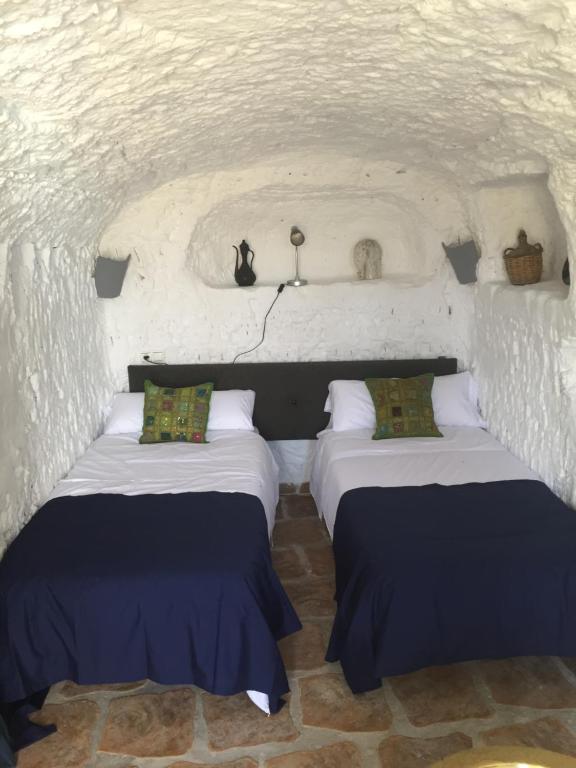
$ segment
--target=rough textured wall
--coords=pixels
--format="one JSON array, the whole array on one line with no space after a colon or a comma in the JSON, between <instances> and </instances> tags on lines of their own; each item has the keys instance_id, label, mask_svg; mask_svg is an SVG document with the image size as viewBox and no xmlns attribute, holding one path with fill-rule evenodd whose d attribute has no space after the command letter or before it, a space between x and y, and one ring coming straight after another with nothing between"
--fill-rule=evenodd
<instances>
[{"instance_id":1,"label":"rough textured wall","mask_svg":"<svg viewBox=\"0 0 576 768\"><path fill-rule=\"evenodd\" d=\"M301 273L312 280L307 287L284 290L269 318L265 343L245 360L299 360L442 355L456 355L464 366L469 363L469 335L474 287L458 285L440 243L467 236L468 229L461 205L446 179L409 169L400 175L392 165L321 157L278 159L273 164L201 177L189 177L166 185L123 210L101 240L102 253L133 254L121 297L106 304L109 334L113 341L112 360L117 382L124 382L127 362L141 362L141 352L164 352L168 362L231 361L237 353L256 344L260 336L264 314L275 295L275 286L293 275L293 252L288 237L293 218L281 216L281 205L272 217L266 200L271 186L288 201L287 207L309 238L301 249ZM360 233L381 235L384 279L375 281L344 280L352 274L351 250ZM251 288L238 288L231 279L234 261L232 242L237 243L246 236L256 252L255 269L269 279ZM367 219L358 228L359 199L375 201ZM318 224L311 198L321 201L323 213ZM403 217L404 229L395 228L394 216ZM406 254L399 263L394 247ZM235 206L232 220L223 214ZM386 239L390 229L398 239Z\"/></svg>"},{"instance_id":2,"label":"rough textured wall","mask_svg":"<svg viewBox=\"0 0 576 768\"><path fill-rule=\"evenodd\" d=\"M265 162L238 169L184 179L153 194L156 208L150 215L159 220L167 199L179 202L186 210L185 216L191 228L188 249L188 263L201 280L212 286L234 285L232 244L246 236L256 254L255 267L259 283L276 285L294 273L294 251L289 242L290 225L297 224L307 236L301 250L302 276L316 283L357 279L352 257L354 245L362 238L370 237L378 240L382 248L383 277L428 279L442 267L445 255L441 243L470 235L458 184L453 175L396 162L373 161L318 151L312 155L305 153L276 156ZM123 238L115 224L112 228ZM159 221L158 228L166 226Z\"/></svg>"},{"instance_id":3,"label":"rough textured wall","mask_svg":"<svg viewBox=\"0 0 576 768\"><path fill-rule=\"evenodd\" d=\"M102 253L132 256L121 297L105 304L116 387L126 388L126 363L141 362L142 352L161 353L169 363L232 361L236 354L255 345L260 339L263 319L279 284L294 274L293 250L288 239L291 223L298 222L308 240L301 249L301 274L311 282L303 288L285 288L269 317L264 344L242 361L312 360L455 355L464 367L470 363L470 331L475 287L458 285L440 243L466 236L467 228L460 204L445 182L413 171L398 176L394 167L315 157L313 161L294 157L288 164L280 159L269 168L253 168L211 176L186 178L160 188L122 211L101 240ZM307 481L313 445L306 441L273 444L282 483ZM377 236L383 248L383 280L359 282L353 274L352 247L361 236ZM257 286L240 289L232 280L234 257L231 245L246 236L256 253Z\"/></svg>"},{"instance_id":4,"label":"rough textured wall","mask_svg":"<svg viewBox=\"0 0 576 768\"><path fill-rule=\"evenodd\" d=\"M37 504L44 499L54 484L95 435L100 424L104 406L111 395L110 376L104 347L105 341L100 304L96 301L91 276L92 260L87 253L67 248L38 248L27 244L0 247L0 369L2 373L2 396L0 400L0 553L5 544L29 518Z\"/></svg>"},{"instance_id":5,"label":"rough textured wall","mask_svg":"<svg viewBox=\"0 0 576 768\"><path fill-rule=\"evenodd\" d=\"M544 283L539 285L520 288L498 284L480 286L477 297L474 354L480 385L480 394L489 429L540 474L547 483L568 501L576 505L576 346L576 324L570 305L566 300L567 289L556 284Z\"/></svg>"},{"instance_id":6,"label":"rough textured wall","mask_svg":"<svg viewBox=\"0 0 576 768\"><path fill-rule=\"evenodd\" d=\"M540 172L560 166L574 153L576 104L574 99L576 6L567 0L514 0L442 0L401 3L386 0L276 1L193 0L1 0L0 5L0 69L3 85L0 119L2 127L0 227L12 238L23 235L39 243L50 235L55 214L69 242L86 242L123 201L174 177L252 163L282 151L331 151L375 159L383 157L450 168L465 181L491 179L514 173Z\"/></svg>"},{"instance_id":7,"label":"rough textured wall","mask_svg":"<svg viewBox=\"0 0 576 768\"><path fill-rule=\"evenodd\" d=\"M292 275L293 253L288 241L289 225L297 221L308 237L301 251L301 272L312 281L306 288L285 290L269 318L265 343L245 360L297 360L444 355L457 355L461 367L474 366L483 383L489 378L492 364L499 367L501 379L515 362L504 347L518 340L507 332L510 324L501 322L497 346L476 335L483 365L477 366L471 348L476 286L458 286L440 243L474 236L484 252L478 269L481 281L503 276L502 248L513 243L519 226L525 226L545 247L546 274L557 276L566 251L565 235L544 176L529 177L464 187L453 176L407 165L319 155L311 159L304 156L278 157L267 164L180 179L162 187L123 209L101 240L103 253L134 254L121 297L106 304L115 381L119 389L126 386L126 362L140 362L142 352L161 353L168 362L231 361L237 352L250 348L259 340L264 315L279 282ZM363 283L351 279L351 248L360 235L378 236L383 248L383 280ZM237 243L246 236L256 253L257 286L247 289L234 286L232 241ZM275 448L284 481L305 481L311 446L278 444ZM498 407L493 407L493 425L513 450L523 453L521 426L510 434ZM518 379L527 382L541 374L529 364L520 345ZM489 407L500 402L500 391L489 383L482 389ZM524 324L532 324L532 314L522 313ZM485 295L478 307L491 306ZM495 360L485 356L495 348Z\"/></svg>"},{"instance_id":8,"label":"rough textured wall","mask_svg":"<svg viewBox=\"0 0 576 768\"><path fill-rule=\"evenodd\" d=\"M567 251L574 268L576 207L576 141L575 56L576 6L568 0L439 0L402 3L385 0L269 0L212 0L0 0L0 71L3 86L0 104L0 242L79 246L97 240L124 204L175 178L192 174L217 179L220 170L250 168L282 153L352 155L362 162L384 160L454 176L462 188L515 176L549 173L551 189L567 234ZM279 308L276 345L262 351L316 357L320 338L323 355L425 352L427 345L466 349L467 321L456 322L448 307L468 318L469 289L461 289L429 259L414 262L411 249L404 249L412 270L425 265L431 280L415 292L400 283L377 294L338 287L305 289L313 303L303 306L295 293ZM195 354L224 360L245 341L250 342L269 297L258 287L240 302L218 289L198 288L184 270L184 260L206 266L193 251L187 209L175 207L174 232L143 247L134 263L143 276L128 284L126 298L150 303L150 311L140 324L123 313L121 303L111 309L112 359L116 381L127 362L154 342L179 359ZM488 192L480 194L475 219L492 268L485 279L501 278L498 250L510 235L489 219L501 216L512 196L522 210L524 195ZM5 390L18 392L21 372L38 367L46 377L53 361L35 350L33 338L10 352L9 341L2 341L7 359ZM197 243L215 251L228 240L226 231L216 236L210 225L239 222L241 208L223 205L197 234ZM79 336L96 326L83 323L95 310L79 288L64 287L79 312L67 319ZM16 445L24 432L15 412L5 413L7 434ZM532 391L538 375L524 365L521 351L509 374L522 370ZM13 335L19 315L2 306L4 330ZM152 316L158 308L152 283L164 293L164 326ZM222 280L222 264L202 272L207 283ZM72 260L60 269L63 282L76 279ZM271 250L280 243L261 229L262 248ZM79 364L69 388L82 387L84 367ZM166 262L164 273L151 263L161 249ZM398 242L408 242L400 218L395 223ZM24 476L17 481L21 501L29 497ZM569 359L570 335L559 346ZM35 334L37 324L27 319L27 333ZM574 313L574 293L563 311ZM430 313L443 318L428 329ZM529 327L537 334L539 319L531 317ZM55 316L54 329L65 328L65 321ZM182 346L180 332L196 338ZM180 325L178 317L192 306L193 310ZM521 435L510 439L513 447L522 445ZM73 357L74 342L61 354ZM98 420L96 397L90 419ZM500 327L504 349L508 332ZM93 365L86 349L85 368ZM40 299L52 294L39 288ZM359 186L355 178L345 191ZM420 218L421 232L430 232Z\"/></svg>"},{"instance_id":9,"label":"rough textured wall","mask_svg":"<svg viewBox=\"0 0 576 768\"><path fill-rule=\"evenodd\" d=\"M543 247L543 267L542 280L560 280L564 262L567 256L566 233L548 185L548 178L543 176L525 177L509 178L473 186L469 200L472 220L478 243L484 255L479 265L478 274L481 282L508 280L502 255L505 248L516 246L518 228L525 228L530 243L540 242Z\"/></svg>"}]
</instances>

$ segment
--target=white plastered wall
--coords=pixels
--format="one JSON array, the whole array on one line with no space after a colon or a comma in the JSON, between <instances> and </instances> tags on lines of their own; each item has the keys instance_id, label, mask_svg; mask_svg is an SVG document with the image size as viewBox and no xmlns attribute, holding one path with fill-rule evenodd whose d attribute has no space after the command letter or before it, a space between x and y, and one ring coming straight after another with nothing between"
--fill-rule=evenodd
<instances>
[{"instance_id":1,"label":"white plastered wall","mask_svg":"<svg viewBox=\"0 0 576 768\"><path fill-rule=\"evenodd\" d=\"M544 189L530 189L528 197L538 203L531 210L525 209L518 191L535 180L516 180L509 196L496 184L478 190L471 204L488 256L479 273L497 280L479 287L476 299L472 358L479 381L481 399L490 430L517 455L534 468L549 485L570 504L576 505L576 315L574 292L559 281L564 258L568 257L574 266L574 239L572 223L576 218L574 189L569 166L562 164L553 169L548 184L554 197L547 199ZM504 277L499 253L504 234L512 229L509 213L513 205L523 217L518 219L547 249L552 259L546 263L545 275L549 280L534 286L513 287ZM547 227L543 219L547 210ZM554 211L552 200L558 205Z\"/></svg>"},{"instance_id":2,"label":"white plastered wall","mask_svg":"<svg viewBox=\"0 0 576 768\"><path fill-rule=\"evenodd\" d=\"M163 186L124 209L105 233L100 246L104 254L133 257L121 298L106 304L114 379L118 388L126 388L126 363L141 362L142 352L161 353L168 362L230 362L236 354L259 341L264 313L275 295L275 286L293 274L293 252L288 241L290 225L296 222L308 236L301 250L301 273L311 281L306 288L285 289L269 318L265 343L244 361L350 359L447 355L457 357L461 368L478 368L477 374L484 383L491 367L505 366L507 358L498 346L487 345L481 335L493 329L475 332L475 306L479 309L480 328L485 328L485 306L494 304L488 294L473 285L459 286L441 244L474 237L484 253L478 269L481 282L503 278L502 248L514 244L519 226L527 227L531 240L539 239L545 247L545 277L557 277L566 254L564 231L543 175L505 179L493 184L461 185L451 175L389 162L372 163L352 158L318 155L313 161L306 157L279 157L266 164L203 176L186 177ZM360 282L353 275L352 248L359 237L376 237L383 247L383 280ZM311 445L274 445L285 482L306 480L312 449ZM245 237L256 252L254 267L259 279L253 288L238 288L233 281L234 254L231 246ZM507 421L492 402L499 394L486 384L482 388L483 404L495 431ZM514 434L503 427L501 437L534 465L534 456L521 449Z\"/></svg>"},{"instance_id":3,"label":"white plastered wall","mask_svg":"<svg viewBox=\"0 0 576 768\"><path fill-rule=\"evenodd\" d=\"M37 247L30 243L0 245L0 369L2 373L2 396L0 400L0 487L1 491L0 550L18 531L48 494L55 483L69 468L101 427L103 411L112 392L100 303L96 299L91 273L93 261L88 249Z\"/></svg>"},{"instance_id":4,"label":"white plastered wall","mask_svg":"<svg viewBox=\"0 0 576 768\"><path fill-rule=\"evenodd\" d=\"M251 344L273 288L255 287L242 295L205 285L231 279L224 266L231 243L249 234L258 253L259 284L283 277L289 255L285 239L289 224L298 223L309 236L302 254L313 278L346 279L344 254L358 234L346 222L387 205L388 274L406 259L410 276L364 287L349 283L310 286L298 294L285 294L271 318L269 344L253 359L453 353L477 366L489 421L515 451L530 459L568 497L564 478L573 468L575 383L574 298L556 310L540 310L541 298L519 310L524 323L508 323L509 302L481 287L477 299L478 327L470 344L471 288L460 288L439 261L438 240L473 234L482 246L481 280L503 280L500 249L513 243L519 225L545 246L547 276L557 276L563 250L544 192L524 177L550 172L550 183L568 239L567 252L574 265L576 119L574 91L576 6L568 1L439 0L435 2L391 3L362 0L238 2L230 0L117 0L22 0L0 4L0 73L2 77L0 164L0 240L11 244L0 251L2 392L2 490L7 499L0 526L13 531L31 512L31 506L97 428L107 395L86 385L91 370L103 378L109 353L116 388L125 382L125 365L142 351L165 350L169 359L228 359L244 343ZM124 209L107 235L122 257L136 246L123 299L106 307L112 335L91 336L99 327L100 313L88 274L92 261L80 248L92 246L120 208L137 199ZM551 454L541 439L535 456L519 426L528 396L542 402L544 425L555 446ZM329 151L337 158L353 153L363 159L312 189L309 164ZM45 282L25 279L20 304L14 297L20 273L37 274L27 243L36 243L35 255L66 244L71 255L45 267ZM253 169L284 151L300 155L298 184L272 173L249 180ZM428 182L423 206L399 185L418 189L430 165L442 179L440 201L434 201ZM205 207L176 181L172 199L161 184L191 174L204 181ZM66 370L64 394L86 408L80 424L48 386ZM40 381L37 399L55 418L54 430L41 432L30 391ZM407 203L420 236L408 238L403 217L390 221L400 202ZM393 159L394 171L371 187L370 164ZM561 382L544 391L538 365L547 360L547 382ZM196 264L201 246L214 255L214 264ZM514 409L506 401L504 386L517 389ZM501 389L491 389L491 370L500 370ZM516 340L517 353L506 359L510 336ZM303 215L296 209L300 199L308 201ZM417 266L425 284L416 286ZM277 222L284 209L291 221ZM237 184L234 168L244 169Z\"/></svg>"},{"instance_id":5,"label":"white plastered wall","mask_svg":"<svg viewBox=\"0 0 576 768\"><path fill-rule=\"evenodd\" d=\"M117 382L125 383L127 362L141 362L141 352L164 351L167 362L228 361L258 340L265 310L273 298L277 284L293 276L294 252L289 240L290 225L297 223L308 237L301 249L301 273L311 281L305 288L285 290L270 317L265 344L244 361L320 359L383 356L454 354L466 365L469 361L469 324L473 287L458 285L441 245L468 236L468 224L457 191L444 176L391 163L369 163L362 160L321 154L314 157L279 157L263 165L172 181L123 209L104 235L99 246L103 254L133 257L120 298L106 305L109 334L113 340L112 363ZM353 274L352 248L360 237L376 237L384 248L382 281L359 282ZM257 284L250 288L239 288L233 282L234 256L232 245L245 237L256 251ZM274 209L268 204L273 189ZM318 225L314 215L321 210Z\"/></svg>"},{"instance_id":6,"label":"white plastered wall","mask_svg":"<svg viewBox=\"0 0 576 768\"><path fill-rule=\"evenodd\" d=\"M301 250L301 274L311 282L305 287L283 291L268 320L265 342L256 352L242 358L244 362L441 356L457 356L462 367L470 365L470 331L475 287L458 284L441 244L470 236L458 190L446 175L396 164L319 154L312 159L306 156L278 157L266 164L173 181L122 210L99 244L103 254L133 255L121 297L107 304L108 333L112 341L112 366L118 387L126 387L126 364L142 362L141 353L162 352L167 362L231 362L237 353L258 343L264 315L274 297L276 286L294 275L294 253L289 241L290 225L299 224L307 239ZM351 251L362 237L376 238L383 248L383 280L357 281ZM284 482L306 480L311 446L275 446ZM234 258L233 243L237 244L245 237L256 252L254 267L259 279L254 287L240 289L233 281Z\"/></svg>"}]
</instances>

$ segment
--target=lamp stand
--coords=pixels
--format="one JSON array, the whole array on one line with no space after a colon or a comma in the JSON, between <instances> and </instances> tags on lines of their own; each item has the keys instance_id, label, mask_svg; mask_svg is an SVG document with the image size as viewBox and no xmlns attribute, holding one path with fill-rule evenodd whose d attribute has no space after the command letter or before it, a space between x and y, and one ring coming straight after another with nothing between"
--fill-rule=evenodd
<instances>
[{"instance_id":1,"label":"lamp stand","mask_svg":"<svg viewBox=\"0 0 576 768\"><path fill-rule=\"evenodd\" d=\"M293 287L299 287L307 285L308 281L299 277L299 253L298 246L295 246L295 276L293 280L288 280L286 284Z\"/></svg>"}]
</instances>

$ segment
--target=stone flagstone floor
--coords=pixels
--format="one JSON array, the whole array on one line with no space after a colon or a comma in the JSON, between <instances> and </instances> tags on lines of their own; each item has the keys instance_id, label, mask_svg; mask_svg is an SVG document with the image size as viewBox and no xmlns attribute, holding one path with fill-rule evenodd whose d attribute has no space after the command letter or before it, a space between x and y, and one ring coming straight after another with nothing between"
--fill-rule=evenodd
<instances>
[{"instance_id":1,"label":"stone flagstone floor","mask_svg":"<svg viewBox=\"0 0 576 768\"><path fill-rule=\"evenodd\" d=\"M519 745L538 746L576 757L576 659L536 658L468 663L429 669L385 681L381 690L354 697L346 687L338 665L327 665L323 659L334 609L333 599L334 577L330 541L310 496L285 486L280 503L273 548L274 564L304 625L303 631L280 643L292 689L287 705L277 716L266 718L243 694L229 698L210 695L189 687L165 687L148 682L111 686L79 686L66 682L53 687L42 711L35 716L40 723L58 723L58 732L19 753L18 768L204 768L215 765L230 768L423 768L441 758L474 746Z\"/></svg>"}]
</instances>

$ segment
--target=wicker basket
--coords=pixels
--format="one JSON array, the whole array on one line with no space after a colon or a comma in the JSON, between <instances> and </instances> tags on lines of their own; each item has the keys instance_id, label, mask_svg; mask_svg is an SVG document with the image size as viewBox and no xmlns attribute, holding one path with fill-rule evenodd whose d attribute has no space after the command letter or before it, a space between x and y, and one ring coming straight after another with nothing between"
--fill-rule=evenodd
<instances>
[{"instance_id":1,"label":"wicker basket","mask_svg":"<svg viewBox=\"0 0 576 768\"><path fill-rule=\"evenodd\" d=\"M518 246L515 248L507 248L503 254L506 268L511 284L516 285L523 285L536 283L540 281L542 272L542 253L543 249L540 243L532 245L527 242L527 236L525 231L521 229L518 234Z\"/></svg>"},{"instance_id":2,"label":"wicker basket","mask_svg":"<svg viewBox=\"0 0 576 768\"><path fill-rule=\"evenodd\" d=\"M512 285L523 285L537 283L540 281L542 272L542 253L520 256L508 255L504 254L504 259L507 273Z\"/></svg>"}]
</instances>

